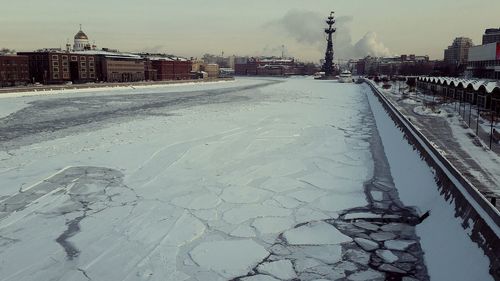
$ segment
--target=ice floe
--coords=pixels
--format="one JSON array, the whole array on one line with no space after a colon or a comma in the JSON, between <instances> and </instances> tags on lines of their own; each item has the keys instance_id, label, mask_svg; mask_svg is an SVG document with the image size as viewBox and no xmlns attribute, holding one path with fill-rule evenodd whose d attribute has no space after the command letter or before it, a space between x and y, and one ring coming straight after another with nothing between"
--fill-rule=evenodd
<instances>
[{"instance_id":1,"label":"ice floe","mask_svg":"<svg viewBox=\"0 0 500 281\"><path fill-rule=\"evenodd\" d=\"M220 241L204 242L194 248L190 253L190 255L195 262L200 266L206 269L212 270L226 278L233 278L239 276L246 275L249 271L266 257L269 253L266 249L252 240L228 240L226 241Z\"/></svg>"},{"instance_id":2,"label":"ice floe","mask_svg":"<svg viewBox=\"0 0 500 281\"><path fill-rule=\"evenodd\" d=\"M323 222L314 222L312 223L308 223L299 227L286 231L283 236L287 243L293 245L314 245L335 244L339 244L352 241L353 239L343 234L333 226L327 223Z\"/></svg>"}]
</instances>

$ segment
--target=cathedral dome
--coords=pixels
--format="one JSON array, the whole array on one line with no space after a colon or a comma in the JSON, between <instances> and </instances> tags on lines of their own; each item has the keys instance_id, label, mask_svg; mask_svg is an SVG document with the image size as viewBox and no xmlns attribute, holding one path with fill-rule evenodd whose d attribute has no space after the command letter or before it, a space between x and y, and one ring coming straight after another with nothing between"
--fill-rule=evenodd
<instances>
[{"instance_id":1,"label":"cathedral dome","mask_svg":"<svg viewBox=\"0 0 500 281\"><path fill-rule=\"evenodd\" d=\"M86 34L81 30L74 36L74 39L88 40L88 38Z\"/></svg>"}]
</instances>

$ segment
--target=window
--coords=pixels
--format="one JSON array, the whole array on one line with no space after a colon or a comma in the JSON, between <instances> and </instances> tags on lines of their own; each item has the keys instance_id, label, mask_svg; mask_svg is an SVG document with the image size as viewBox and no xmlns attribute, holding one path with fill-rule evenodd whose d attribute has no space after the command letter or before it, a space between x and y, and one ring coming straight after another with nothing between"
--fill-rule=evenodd
<instances>
[{"instance_id":1,"label":"window","mask_svg":"<svg viewBox=\"0 0 500 281\"><path fill-rule=\"evenodd\" d=\"M89 77L91 78L95 78L95 74L94 73L90 73Z\"/></svg>"},{"instance_id":2,"label":"window","mask_svg":"<svg viewBox=\"0 0 500 281\"><path fill-rule=\"evenodd\" d=\"M52 63L54 67L57 66L59 66L59 62L57 61L53 61Z\"/></svg>"},{"instance_id":3,"label":"window","mask_svg":"<svg viewBox=\"0 0 500 281\"><path fill-rule=\"evenodd\" d=\"M93 67L94 65L94 63L93 62L89 62L89 67Z\"/></svg>"},{"instance_id":4,"label":"window","mask_svg":"<svg viewBox=\"0 0 500 281\"><path fill-rule=\"evenodd\" d=\"M63 70L63 72L69 72L69 69L66 67L64 67Z\"/></svg>"},{"instance_id":5,"label":"window","mask_svg":"<svg viewBox=\"0 0 500 281\"><path fill-rule=\"evenodd\" d=\"M64 66L68 66L68 61L63 61L62 64Z\"/></svg>"},{"instance_id":6,"label":"window","mask_svg":"<svg viewBox=\"0 0 500 281\"><path fill-rule=\"evenodd\" d=\"M52 55L52 60L58 60L58 55Z\"/></svg>"},{"instance_id":7,"label":"window","mask_svg":"<svg viewBox=\"0 0 500 281\"><path fill-rule=\"evenodd\" d=\"M81 67L86 67L86 62L82 61L81 63Z\"/></svg>"},{"instance_id":8,"label":"window","mask_svg":"<svg viewBox=\"0 0 500 281\"><path fill-rule=\"evenodd\" d=\"M59 73L53 73L53 79L59 79Z\"/></svg>"},{"instance_id":9,"label":"window","mask_svg":"<svg viewBox=\"0 0 500 281\"><path fill-rule=\"evenodd\" d=\"M84 56L80 56L80 61L85 61L86 59L86 57Z\"/></svg>"},{"instance_id":10,"label":"window","mask_svg":"<svg viewBox=\"0 0 500 281\"><path fill-rule=\"evenodd\" d=\"M63 62L65 59L67 61L68 60L68 56L67 55L63 55L62 58Z\"/></svg>"},{"instance_id":11,"label":"window","mask_svg":"<svg viewBox=\"0 0 500 281\"><path fill-rule=\"evenodd\" d=\"M93 68L89 68L89 72L95 72L95 69Z\"/></svg>"},{"instance_id":12,"label":"window","mask_svg":"<svg viewBox=\"0 0 500 281\"><path fill-rule=\"evenodd\" d=\"M86 73L82 73L81 76L81 78L87 78Z\"/></svg>"},{"instance_id":13,"label":"window","mask_svg":"<svg viewBox=\"0 0 500 281\"><path fill-rule=\"evenodd\" d=\"M53 72L59 72L59 68L57 67L53 67Z\"/></svg>"},{"instance_id":14,"label":"window","mask_svg":"<svg viewBox=\"0 0 500 281\"><path fill-rule=\"evenodd\" d=\"M94 57L89 57L88 60L90 61L94 61Z\"/></svg>"},{"instance_id":15,"label":"window","mask_svg":"<svg viewBox=\"0 0 500 281\"><path fill-rule=\"evenodd\" d=\"M69 79L69 73L63 73L63 79Z\"/></svg>"},{"instance_id":16,"label":"window","mask_svg":"<svg viewBox=\"0 0 500 281\"><path fill-rule=\"evenodd\" d=\"M77 61L77 56L71 56L71 61Z\"/></svg>"}]
</instances>

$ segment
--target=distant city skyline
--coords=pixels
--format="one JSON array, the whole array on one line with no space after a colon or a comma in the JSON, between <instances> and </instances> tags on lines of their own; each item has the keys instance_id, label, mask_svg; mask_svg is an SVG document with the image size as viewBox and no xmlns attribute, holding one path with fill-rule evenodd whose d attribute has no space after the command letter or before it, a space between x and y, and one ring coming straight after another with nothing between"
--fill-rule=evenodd
<instances>
[{"instance_id":1,"label":"distant city skyline","mask_svg":"<svg viewBox=\"0 0 500 281\"><path fill-rule=\"evenodd\" d=\"M105 2L90 0L84 2L56 0L49 1L22 0L3 5L0 20L0 47L24 51L42 48L64 48L67 40L71 43L81 23L85 32L98 46L134 52L164 52L189 57L201 57L204 53L249 56L266 55L280 56L285 45L285 54L306 61L318 62L323 56L326 44L322 30L325 26L324 20L331 10L335 10L338 20L335 44L336 58L362 57L367 55L388 56L403 54L429 55L431 59L442 59L445 48L450 45L455 37L470 37L476 45L481 43L481 37L485 28L500 27L497 14L500 9L500 1L484 0L479 6L475 1L453 0L432 1L426 0L416 2L391 0L369 1L332 1L323 0L309 1L287 0L265 1L222 0L206 2L202 0L178 1L150 0L145 3L136 1Z\"/></svg>"}]
</instances>

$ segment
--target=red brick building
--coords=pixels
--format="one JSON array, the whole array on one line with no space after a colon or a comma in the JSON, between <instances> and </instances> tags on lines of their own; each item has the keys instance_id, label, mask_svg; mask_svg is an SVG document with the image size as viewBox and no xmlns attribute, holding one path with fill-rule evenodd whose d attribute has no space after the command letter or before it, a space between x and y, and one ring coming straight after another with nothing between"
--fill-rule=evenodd
<instances>
[{"instance_id":1,"label":"red brick building","mask_svg":"<svg viewBox=\"0 0 500 281\"><path fill-rule=\"evenodd\" d=\"M29 61L29 66L30 80L33 82L38 82L44 84L59 84L69 82L78 83L93 82L98 81L98 77L96 65L96 57L93 55L64 52L57 49L54 50L50 49L48 50L42 50L34 52L20 52L19 55L27 56Z\"/></svg>"},{"instance_id":2,"label":"red brick building","mask_svg":"<svg viewBox=\"0 0 500 281\"><path fill-rule=\"evenodd\" d=\"M4 55L0 55L0 87L21 85L26 84L30 82L28 58L28 56Z\"/></svg>"},{"instance_id":3,"label":"red brick building","mask_svg":"<svg viewBox=\"0 0 500 281\"><path fill-rule=\"evenodd\" d=\"M148 81L154 81L158 80L157 75L157 70L153 68L153 63L151 60L147 59L144 61L145 67L145 80Z\"/></svg>"},{"instance_id":4,"label":"red brick building","mask_svg":"<svg viewBox=\"0 0 500 281\"><path fill-rule=\"evenodd\" d=\"M191 77L192 64L190 60L187 60L182 58L160 57L150 57L153 69L156 70L157 80L183 80L190 79Z\"/></svg>"}]
</instances>

